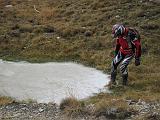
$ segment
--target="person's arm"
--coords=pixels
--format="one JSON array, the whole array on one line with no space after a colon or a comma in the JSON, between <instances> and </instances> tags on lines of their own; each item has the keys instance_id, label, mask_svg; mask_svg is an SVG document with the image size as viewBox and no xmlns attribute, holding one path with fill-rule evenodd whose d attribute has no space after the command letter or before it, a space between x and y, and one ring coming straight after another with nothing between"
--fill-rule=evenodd
<instances>
[{"instance_id":1,"label":"person's arm","mask_svg":"<svg viewBox=\"0 0 160 120\"><path fill-rule=\"evenodd\" d=\"M140 61L141 53L141 44L140 39L135 39L133 42L133 43L135 47L135 64L136 66L140 65Z\"/></svg>"},{"instance_id":2,"label":"person's arm","mask_svg":"<svg viewBox=\"0 0 160 120\"><path fill-rule=\"evenodd\" d=\"M120 48L119 39L116 40L115 53L115 57L118 53Z\"/></svg>"}]
</instances>

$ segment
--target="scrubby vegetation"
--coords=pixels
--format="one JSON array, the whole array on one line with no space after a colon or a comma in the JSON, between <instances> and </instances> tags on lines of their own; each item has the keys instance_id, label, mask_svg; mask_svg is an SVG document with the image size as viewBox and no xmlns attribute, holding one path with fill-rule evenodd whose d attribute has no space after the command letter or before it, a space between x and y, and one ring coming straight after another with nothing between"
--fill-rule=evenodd
<instances>
[{"instance_id":1,"label":"scrubby vegetation","mask_svg":"<svg viewBox=\"0 0 160 120\"><path fill-rule=\"evenodd\" d=\"M9 97L4 97L0 96L0 105L5 105L6 104L13 103L15 100Z\"/></svg>"},{"instance_id":2,"label":"scrubby vegetation","mask_svg":"<svg viewBox=\"0 0 160 120\"><path fill-rule=\"evenodd\" d=\"M110 64L112 59L113 43L111 32L112 25L116 23L123 23L128 26L134 27L140 32L142 41L142 51L141 66L137 67L134 66L134 61L129 67L129 86L125 87L119 86L112 89L113 91L112 97L114 98L114 96L126 99L142 99L146 101L160 101L160 67L160 44L159 40L160 36L160 3L156 0L111 0L60 0L42 0L36 1L26 0L20 1L22 0L0 0L0 58L7 60L24 60L32 62L64 61L76 61L96 68L108 73L110 72ZM102 97L98 96L93 97L91 101L98 105L98 112L104 109L100 108L101 102L107 105L106 98L103 94ZM5 5L13 5L9 7ZM78 111L81 111L78 107Z\"/></svg>"},{"instance_id":3,"label":"scrubby vegetation","mask_svg":"<svg viewBox=\"0 0 160 120\"><path fill-rule=\"evenodd\" d=\"M85 111L83 102L79 102L76 98L70 97L68 98L67 98L63 100L62 101L60 105L60 109L65 112L64 113L64 114L72 118L73 118L79 115L84 115L88 112L86 111Z\"/></svg>"}]
</instances>

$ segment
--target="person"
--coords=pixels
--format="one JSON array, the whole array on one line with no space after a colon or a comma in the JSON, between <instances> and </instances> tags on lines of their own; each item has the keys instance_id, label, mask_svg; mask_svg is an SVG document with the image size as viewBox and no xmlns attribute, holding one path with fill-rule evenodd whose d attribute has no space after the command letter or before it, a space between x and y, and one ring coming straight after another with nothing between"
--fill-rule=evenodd
<instances>
[{"instance_id":1,"label":"person","mask_svg":"<svg viewBox=\"0 0 160 120\"><path fill-rule=\"evenodd\" d=\"M115 86L116 82L117 68L120 63L121 63L120 67L120 71L122 76L122 83L123 85L127 85L128 81L128 74L127 67L132 59L135 57L135 64L136 66L140 65L141 49L140 36L137 30L132 28L126 27L124 25L120 24L115 24L112 29L112 34L114 38L115 40L116 38L116 42L115 53L114 58L111 65L111 80L109 84L110 85L114 84Z\"/></svg>"}]
</instances>

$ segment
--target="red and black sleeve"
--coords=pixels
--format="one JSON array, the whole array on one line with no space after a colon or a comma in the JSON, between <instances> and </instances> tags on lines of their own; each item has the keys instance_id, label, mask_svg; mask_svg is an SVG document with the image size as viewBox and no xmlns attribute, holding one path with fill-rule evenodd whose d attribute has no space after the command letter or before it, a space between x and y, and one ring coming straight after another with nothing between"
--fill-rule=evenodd
<instances>
[{"instance_id":1,"label":"red and black sleeve","mask_svg":"<svg viewBox=\"0 0 160 120\"><path fill-rule=\"evenodd\" d=\"M120 45L121 46L119 42L119 39L117 39L116 42L115 51L115 55L117 55L120 49Z\"/></svg>"},{"instance_id":2,"label":"red and black sleeve","mask_svg":"<svg viewBox=\"0 0 160 120\"><path fill-rule=\"evenodd\" d=\"M135 58L140 58L141 56L141 44L140 39L137 39L133 41L133 43L135 47Z\"/></svg>"}]
</instances>

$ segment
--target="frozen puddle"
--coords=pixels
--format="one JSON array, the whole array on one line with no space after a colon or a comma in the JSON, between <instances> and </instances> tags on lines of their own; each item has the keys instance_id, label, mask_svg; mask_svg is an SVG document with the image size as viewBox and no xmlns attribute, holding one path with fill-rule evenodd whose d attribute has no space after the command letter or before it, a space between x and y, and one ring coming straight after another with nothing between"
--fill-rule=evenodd
<instances>
[{"instance_id":1,"label":"frozen puddle","mask_svg":"<svg viewBox=\"0 0 160 120\"><path fill-rule=\"evenodd\" d=\"M86 67L82 65L74 63L69 62L65 63L55 63L57 62L38 64L39 63L34 64L25 62L9 62L0 60L0 96L8 96L13 97L19 100L23 100L30 99L36 100L38 102L43 102L47 103L50 102L54 102L58 103L64 98L71 96L73 96L79 99L83 99L85 98L93 95L93 93L98 93L107 84L109 80L108 75L105 74L93 68Z\"/></svg>"}]
</instances>

